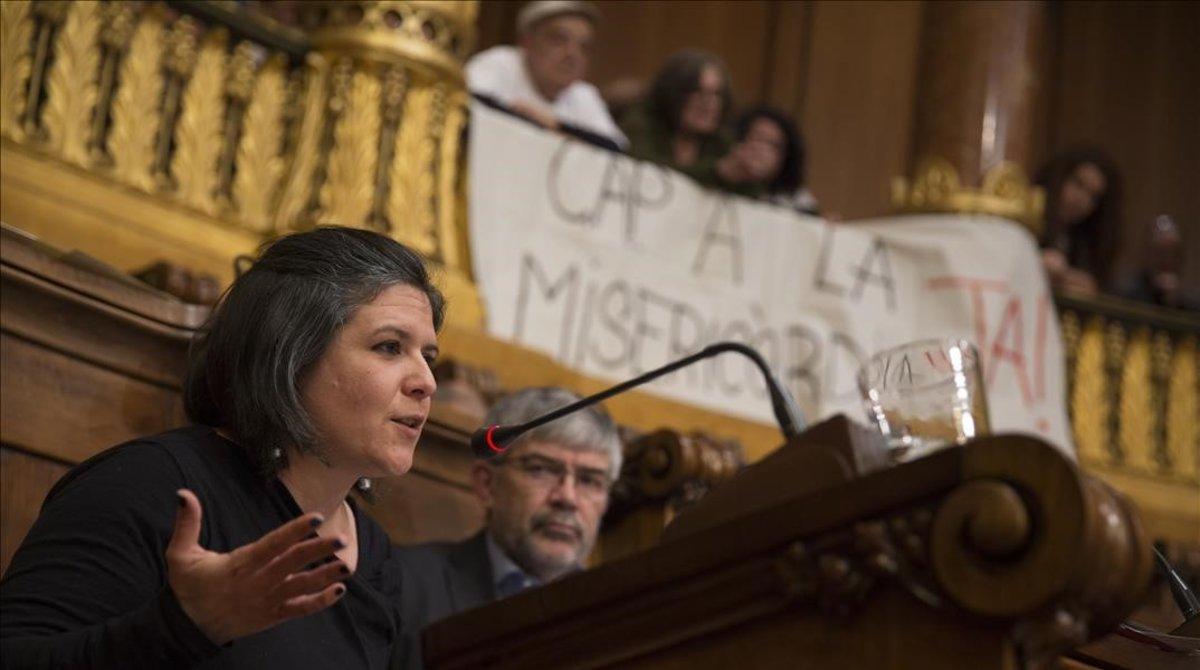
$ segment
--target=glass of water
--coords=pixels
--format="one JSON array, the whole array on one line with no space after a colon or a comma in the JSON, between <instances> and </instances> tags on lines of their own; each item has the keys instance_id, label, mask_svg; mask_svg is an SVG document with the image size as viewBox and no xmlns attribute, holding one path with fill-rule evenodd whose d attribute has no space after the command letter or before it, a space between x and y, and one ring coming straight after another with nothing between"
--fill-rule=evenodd
<instances>
[{"instance_id":1,"label":"glass of water","mask_svg":"<svg viewBox=\"0 0 1200 670\"><path fill-rule=\"evenodd\" d=\"M869 419L882 433L895 462L902 462L923 456L943 447L961 444L991 431L979 355L975 347L967 340L947 338L916 341L877 353L858 371L857 380Z\"/></svg>"}]
</instances>

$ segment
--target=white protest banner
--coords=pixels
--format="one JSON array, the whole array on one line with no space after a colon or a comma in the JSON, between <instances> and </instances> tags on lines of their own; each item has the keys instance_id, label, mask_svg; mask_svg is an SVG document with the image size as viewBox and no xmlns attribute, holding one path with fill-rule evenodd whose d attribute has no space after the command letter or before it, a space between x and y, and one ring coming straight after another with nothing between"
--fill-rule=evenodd
<instances>
[{"instance_id":1,"label":"white protest banner","mask_svg":"<svg viewBox=\"0 0 1200 670\"><path fill-rule=\"evenodd\" d=\"M757 348L799 401L811 422L838 412L866 421L854 373L873 352L917 339L956 336L974 341L982 354L993 430L1033 433L1069 450L1071 446L1064 402L1064 359L1057 320L1032 237L1020 226L998 218L949 215L906 216L840 225L702 188L682 175L544 132L478 104L472 110L470 149L470 211L473 258L490 334L548 354L565 365L597 378L622 381L720 340L738 340ZM773 418L759 374L748 361L728 354L677 372L650 385L646 390L690 404L771 424Z\"/></svg>"}]
</instances>

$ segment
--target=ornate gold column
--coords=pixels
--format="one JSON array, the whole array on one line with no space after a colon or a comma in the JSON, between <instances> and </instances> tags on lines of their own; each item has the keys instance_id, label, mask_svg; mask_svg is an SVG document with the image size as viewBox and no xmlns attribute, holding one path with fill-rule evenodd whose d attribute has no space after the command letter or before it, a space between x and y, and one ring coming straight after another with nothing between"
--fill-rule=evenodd
<instances>
[{"instance_id":1,"label":"ornate gold column","mask_svg":"<svg viewBox=\"0 0 1200 670\"><path fill-rule=\"evenodd\" d=\"M442 280L455 305L455 321L479 325L483 317L470 275L467 241L462 142L468 99L461 67L473 44L477 4L472 2L378 0L300 3L300 17L312 41L310 87L323 93L311 97L305 120L315 131L301 134L306 143L298 149L287 192L277 211L276 227L301 228L330 223L371 228L387 233L443 266Z\"/></svg>"},{"instance_id":2,"label":"ornate gold column","mask_svg":"<svg viewBox=\"0 0 1200 670\"><path fill-rule=\"evenodd\" d=\"M1041 2L938 2L925 4L914 141L909 179L896 178L893 188L893 204L902 211L988 213L1018 220L1036 229L1040 222L1044 195L1029 185L1028 166L1037 80L1037 67L1045 9Z\"/></svg>"}]
</instances>

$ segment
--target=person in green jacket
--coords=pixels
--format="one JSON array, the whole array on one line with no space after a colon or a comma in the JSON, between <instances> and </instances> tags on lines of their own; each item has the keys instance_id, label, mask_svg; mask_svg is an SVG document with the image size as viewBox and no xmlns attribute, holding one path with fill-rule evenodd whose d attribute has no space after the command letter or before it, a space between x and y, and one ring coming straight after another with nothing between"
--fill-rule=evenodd
<instances>
[{"instance_id":1,"label":"person in green jacket","mask_svg":"<svg viewBox=\"0 0 1200 670\"><path fill-rule=\"evenodd\" d=\"M657 163L682 172L704 186L719 188L754 197L761 188L752 178L753 170L747 165L745 152L734 152L727 128L732 106L729 75L726 67L719 57L703 51L685 50L670 56L655 78L644 99L624 115L621 125L630 142L629 153L633 157Z\"/></svg>"}]
</instances>

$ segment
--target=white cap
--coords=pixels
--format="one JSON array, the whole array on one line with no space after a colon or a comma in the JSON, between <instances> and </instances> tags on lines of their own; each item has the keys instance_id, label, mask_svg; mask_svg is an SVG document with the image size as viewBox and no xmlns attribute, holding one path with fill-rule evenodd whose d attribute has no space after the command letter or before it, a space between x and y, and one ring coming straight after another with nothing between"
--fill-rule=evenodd
<instances>
[{"instance_id":1,"label":"white cap","mask_svg":"<svg viewBox=\"0 0 1200 670\"><path fill-rule=\"evenodd\" d=\"M599 21L600 15L594 4L583 0L539 0L527 3L518 14L516 24L518 35L524 34L536 24L542 20L562 15L578 15L588 20L594 25Z\"/></svg>"}]
</instances>

